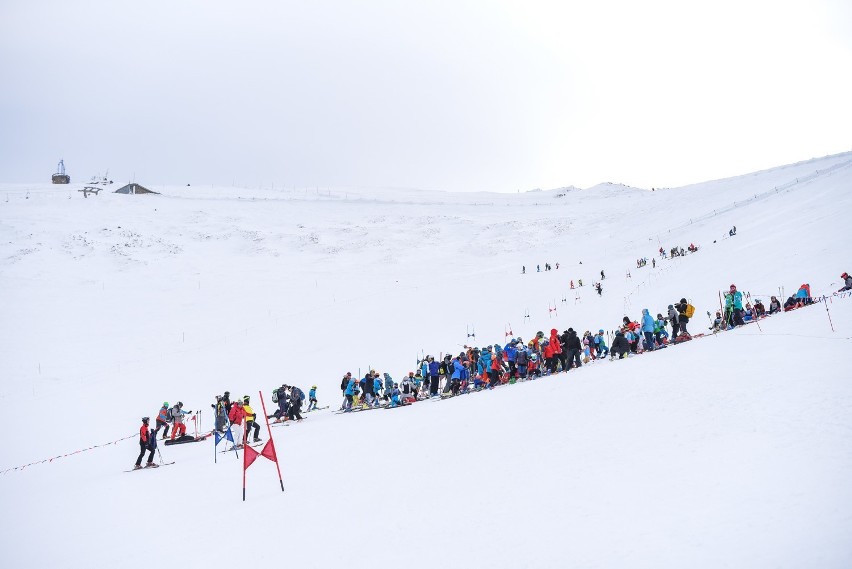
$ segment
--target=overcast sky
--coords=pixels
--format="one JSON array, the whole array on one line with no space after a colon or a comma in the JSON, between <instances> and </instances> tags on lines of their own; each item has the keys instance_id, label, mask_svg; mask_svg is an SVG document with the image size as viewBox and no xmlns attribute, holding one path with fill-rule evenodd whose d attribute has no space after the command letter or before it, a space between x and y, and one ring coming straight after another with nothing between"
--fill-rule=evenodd
<instances>
[{"instance_id":1,"label":"overcast sky","mask_svg":"<svg viewBox=\"0 0 852 569\"><path fill-rule=\"evenodd\" d=\"M47 181L62 157L75 182L107 170L117 182L134 178L142 184L201 183L304 187L358 186L510 191L615 182L644 187L669 187L723 177L852 149L852 3L846 0L630 1L461 0L153 1L148 2L0 0L0 182Z\"/></svg>"}]
</instances>

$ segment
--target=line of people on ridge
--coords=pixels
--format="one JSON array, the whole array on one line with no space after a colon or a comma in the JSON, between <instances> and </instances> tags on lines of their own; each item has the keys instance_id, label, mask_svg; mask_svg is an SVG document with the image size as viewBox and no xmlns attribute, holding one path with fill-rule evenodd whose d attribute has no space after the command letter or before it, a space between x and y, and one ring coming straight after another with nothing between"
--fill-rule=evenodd
<instances>
[{"instance_id":1,"label":"line of people on ridge","mask_svg":"<svg viewBox=\"0 0 852 569\"><path fill-rule=\"evenodd\" d=\"M342 411L351 411L359 407L372 408L385 405L393 407L429 398L453 396L463 392L492 389L498 385L531 379L579 367L596 359L622 359L628 355L650 351L693 339L687 325L695 316L695 307L682 297L679 302L669 305L666 316L659 312L655 319L648 309L643 309L641 319L635 322L626 316L612 338L612 346L607 345L609 336L602 328L595 334L587 331L581 336L571 328L559 335L557 329L552 329L548 339L541 330L527 344L520 337L513 338L503 346L496 344L482 348L465 346L465 350L456 356L442 354L437 359L430 355L419 361L417 372L410 372L399 384L386 372L381 380L376 370L369 370L363 378L354 378L350 372L343 377L340 387L343 396ZM743 295L733 283L725 294L725 307L711 323L711 330L729 330L768 315L762 301L744 303ZM768 314L780 313L782 306L773 296ZM811 302L809 287L802 285L806 301ZM852 278L848 287L841 290L852 290Z\"/></svg>"}]
</instances>

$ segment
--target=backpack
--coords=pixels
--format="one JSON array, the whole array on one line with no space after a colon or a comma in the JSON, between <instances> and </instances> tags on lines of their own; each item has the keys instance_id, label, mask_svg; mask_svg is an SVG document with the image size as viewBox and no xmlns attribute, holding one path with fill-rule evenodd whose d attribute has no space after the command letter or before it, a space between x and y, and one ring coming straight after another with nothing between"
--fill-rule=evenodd
<instances>
[{"instance_id":1,"label":"backpack","mask_svg":"<svg viewBox=\"0 0 852 569\"><path fill-rule=\"evenodd\" d=\"M403 388L402 393L407 394L411 393L411 386L410 382L406 381L404 382L403 383Z\"/></svg>"},{"instance_id":2,"label":"backpack","mask_svg":"<svg viewBox=\"0 0 852 569\"><path fill-rule=\"evenodd\" d=\"M695 311L695 307L691 304L687 304L684 311L684 314L686 317L691 319L693 316Z\"/></svg>"},{"instance_id":3,"label":"backpack","mask_svg":"<svg viewBox=\"0 0 852 569\"><path fill-rule=\"evenodd\" d=\"M272 396L272 402L274 403L278 403L279 400L278 391L277 389L273 391Z\"/></svg>"}]
</instances>

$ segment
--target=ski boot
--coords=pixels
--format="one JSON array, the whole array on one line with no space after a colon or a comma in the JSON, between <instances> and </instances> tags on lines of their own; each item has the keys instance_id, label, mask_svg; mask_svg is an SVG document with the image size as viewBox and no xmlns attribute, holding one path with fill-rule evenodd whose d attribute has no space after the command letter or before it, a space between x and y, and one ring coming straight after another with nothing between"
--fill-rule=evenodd
<instances>
[{"instance_id":1,"label":"ski boot","mask_svg":"<svg viewBox=\"0 0 852 569\"><path fill-rule=\"evenodd\" d=\"M151 462L150 462L146 464L145 468L158 468L159 466L158 464Z\"/></svg>"}]
</instances>

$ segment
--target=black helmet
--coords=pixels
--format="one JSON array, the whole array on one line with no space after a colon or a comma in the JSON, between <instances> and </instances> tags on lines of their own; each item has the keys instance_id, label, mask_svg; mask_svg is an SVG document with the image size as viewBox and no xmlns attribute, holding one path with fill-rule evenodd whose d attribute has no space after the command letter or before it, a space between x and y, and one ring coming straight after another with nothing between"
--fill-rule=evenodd
<instances>
[{"instance_id":1,"label":"black helmet","mask_svg":"<svg viewBox=\"0 0 852 569\"><path fill-rule=\"evenodd\" d=\"M149 421L149 417L142 417L142 422L144 423L148 423Z\"/></svg>"},{"instance_id":2,"label":"black helmet","mask_svg":"<svg viewBox=\"0 0 852 569\"><path fill-rule=\"evenodd\" d=\"M183 403L179 401L178 401L177 405L178 407L182 407L183 405Z\"/></svg>"}]
</instances>

